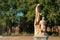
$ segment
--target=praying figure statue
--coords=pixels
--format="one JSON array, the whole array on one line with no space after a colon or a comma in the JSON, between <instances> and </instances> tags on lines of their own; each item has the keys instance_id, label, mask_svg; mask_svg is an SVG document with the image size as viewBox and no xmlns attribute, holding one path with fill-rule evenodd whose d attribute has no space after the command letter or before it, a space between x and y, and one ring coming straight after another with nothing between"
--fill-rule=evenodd
<instances>
[{"instance_id":1,"label":"praying figure statue","mask_svg":"<svg viewBox=\"0 0 60 40\"><path fill-rule=\"evenodd\" d=\"M37 4L36 9L35 19L34 24L34 36L44 36L46 33L46 26L45 28L46 23L44 19L44 16L40 22L40 11L39 10L40 4Z\"/></svg>"}]
</instances>

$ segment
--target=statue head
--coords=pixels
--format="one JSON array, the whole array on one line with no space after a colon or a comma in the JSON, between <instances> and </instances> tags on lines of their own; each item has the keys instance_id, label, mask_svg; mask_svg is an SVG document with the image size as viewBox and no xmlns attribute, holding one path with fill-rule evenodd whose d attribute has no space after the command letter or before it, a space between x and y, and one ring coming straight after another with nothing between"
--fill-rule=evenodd
<instances>
[{"instance_id":1,"label":"statue head","mask_svg":"<svg viewBox=\"0 0 60 40\"><path fill-rule=\"evenodd\" d=\"M37 4L38 7L40 4Z\"/></svg>"},{"instance_id":2,"label":"statue head","mask_svg":"<svg viewBox=\"0 0 60 40\"><path fill-rule=\"evenodd\" d=\"M45 20L45 17L42 17L42 20Z\"/></svg>"},{"instance_id":3,"label":"statue head","mask_svg":"<svg viewBox=\"0 0 60 40\"><path fill-rule=\"evenodd\" d=\"M40 4L37 4L37 9L39 13L40 11Z\"/></svg>"}]
</instances>

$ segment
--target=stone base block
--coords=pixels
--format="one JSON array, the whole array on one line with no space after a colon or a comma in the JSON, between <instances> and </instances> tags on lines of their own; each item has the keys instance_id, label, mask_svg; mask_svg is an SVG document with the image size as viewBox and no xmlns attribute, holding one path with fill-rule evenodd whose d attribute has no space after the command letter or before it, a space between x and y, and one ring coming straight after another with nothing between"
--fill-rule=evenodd
<instances>
[{"instance_id":1,"label":"stone base block","mask_svg":"<svg viewBox=\"0 0 60 40\"><path fill-rule=\"evenodd\" d=\"M48 40L48 36L34 36L34 40Z\"/></svg>"}]
</instances>

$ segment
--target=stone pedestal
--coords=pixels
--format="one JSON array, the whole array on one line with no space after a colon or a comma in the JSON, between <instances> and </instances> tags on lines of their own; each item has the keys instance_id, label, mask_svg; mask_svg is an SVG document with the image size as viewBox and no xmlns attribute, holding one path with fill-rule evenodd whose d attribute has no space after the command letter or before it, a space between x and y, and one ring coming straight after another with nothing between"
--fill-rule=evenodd
<instances>
[{"instance_id":1,"label":"stone pedestal","mask_svg":"<svg viewBox=\"0 0 60 40\"><path fill-rule=\"evenodd\" d=\"M34 40L48 40L48 36L34 36Z\"/></svg>"}]
</instances>

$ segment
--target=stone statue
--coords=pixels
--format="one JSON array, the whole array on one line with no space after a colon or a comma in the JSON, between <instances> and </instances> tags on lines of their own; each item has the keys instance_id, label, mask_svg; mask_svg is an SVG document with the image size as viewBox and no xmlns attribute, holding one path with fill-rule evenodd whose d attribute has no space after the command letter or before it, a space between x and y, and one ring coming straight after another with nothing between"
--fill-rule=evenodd
<instances>
[{"instance_id":1,"label":"stone statue","mask_svg":"<svg viewBox=\"0 0 60 40\"><path fill-rule=\"evenodd\" d=\"M37 4L36 9L35 19L34 24L34 40L48 40L48 35L46 35L46 22L43 16L41 21L40 18L40 13L41 15L40 10L40 4Z\"/></svg>"},{"instance_id":2,"label":"stone statue","mask_svg":"<svg viewBox=\"0 0 60 40\"><path fill-rule=\"evenodd\" d=\"M34 36L44 36L46 32L46 26L45 28L46 23L44 19L44 16L40 22L40 14L39 10L40 4L37 4L36 8L36 12L34 24Z\"/></svg>"},{"instance_id":3,"label":"stone statue","mask_svg":"<svg viewBox=\"0 0 60 40\"><path fill-rule=\"evenodd\" d=\"M36 12L34 24L34 36L39 36L40 34L40 29L39 25L40 19L40 13L38 9L40 5L41 4L37 4L36 8Z\"/></svg>"},{"instance_id":4,"label":"stone statue","mask_svg":"<svg viewBox=\"0 0 60 40\"><path fill-rule=\"evenodd\" d=\"M41 30L41 36L46 36L46 20L45 22L44 17L42 17L42 19L39 24L41 28L40 32Z\"/></svg>"}]
</instances>

